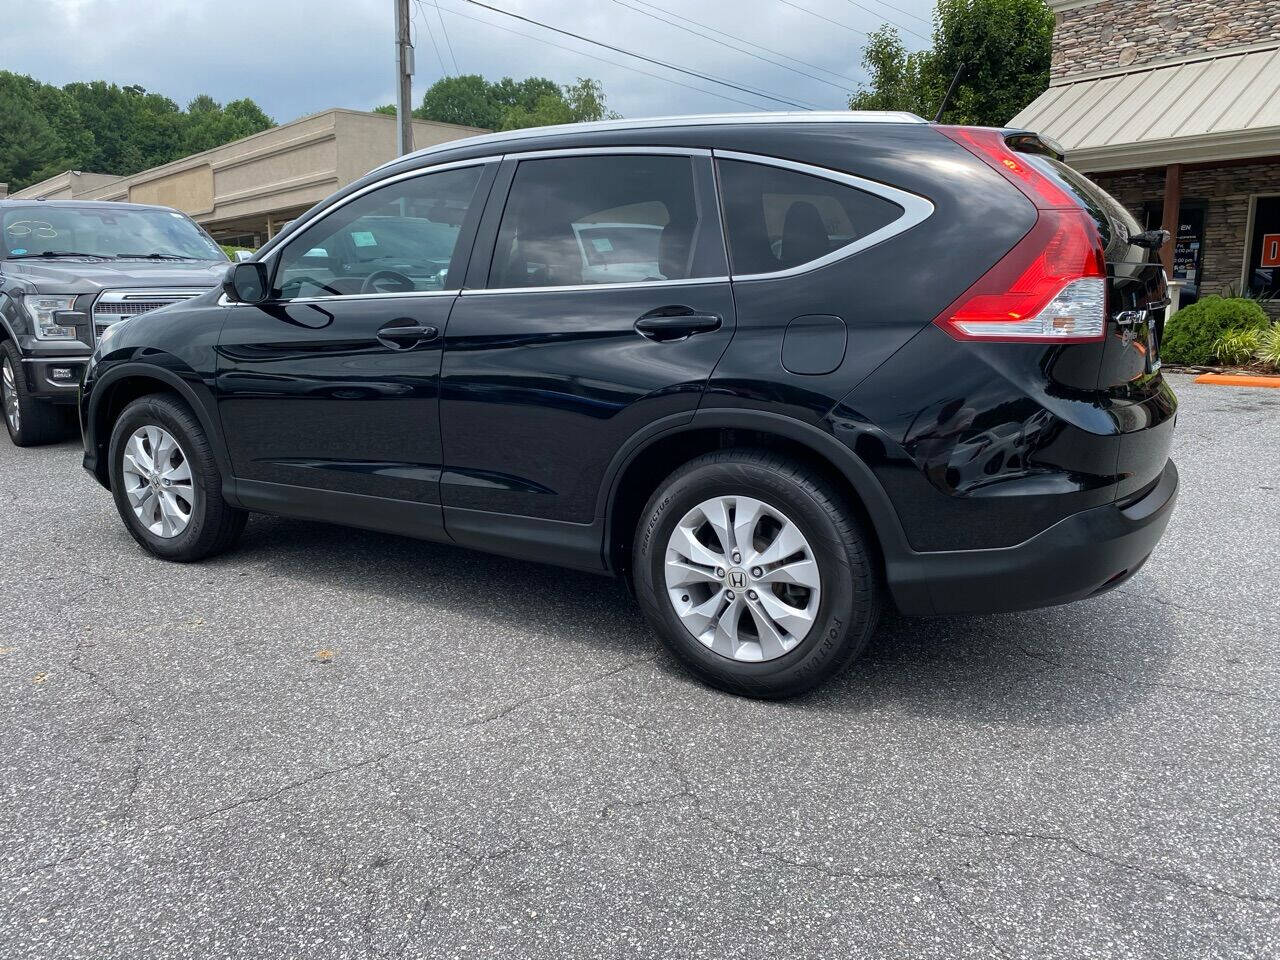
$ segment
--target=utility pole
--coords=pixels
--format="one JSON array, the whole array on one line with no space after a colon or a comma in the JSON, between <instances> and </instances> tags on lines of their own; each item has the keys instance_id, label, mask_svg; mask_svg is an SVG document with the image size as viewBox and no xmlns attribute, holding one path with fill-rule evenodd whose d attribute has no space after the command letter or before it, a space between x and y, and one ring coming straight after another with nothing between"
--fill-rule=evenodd
<instances>
[{"instance_id":1,"label":"utility pole","mask_svg":"<svg viewBox=\"0 0 1280 960\"><path fill-rule=\"evenodd\" d=\"M396 12L396 49L398 153L403 155L413 151L412 108L412 75L414 71L414 51L410 37L410 27L409 0L394 0Z\"/></svg>"}]
</instances>

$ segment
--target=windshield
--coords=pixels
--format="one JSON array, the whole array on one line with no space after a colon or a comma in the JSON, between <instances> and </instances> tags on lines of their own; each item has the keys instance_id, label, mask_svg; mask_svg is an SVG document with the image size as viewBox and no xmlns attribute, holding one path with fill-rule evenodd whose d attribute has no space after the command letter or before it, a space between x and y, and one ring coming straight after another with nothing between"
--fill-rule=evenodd
<instances>
[{"instance_id":1,"label":"windshield","mask_svg":"<svg viewBox=\"0 0 1280 960\"><path fill-rule=\"evenodd\" d=\"M0 233L0 248L5 258L37 257L42 255L75 254L108 257L130 256L223 261L227 259L221 248L190 219L179 212L157 208L86 206L82 207L42 204L5 208Z\"/></svg>"}]
</instances>

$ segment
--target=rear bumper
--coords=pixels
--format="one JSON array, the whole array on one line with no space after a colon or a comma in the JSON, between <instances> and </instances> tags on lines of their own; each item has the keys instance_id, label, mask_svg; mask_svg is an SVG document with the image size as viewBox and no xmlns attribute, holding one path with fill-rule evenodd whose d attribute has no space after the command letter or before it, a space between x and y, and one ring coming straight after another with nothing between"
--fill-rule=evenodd
<instances>
[{"instance_id":1,"label":"rear bumper","mask_svg":"<svg viewBox=\"0 0 1280 960\"><path fill-rule=\"evenodd\" d=\"M1172 460L1168 461L1155 486L1138 500L1123 506L1116 504L1097 507L1065 518L1041 533L1015 546L995 549L918 553L887 560L886 571L892 593L901 612L910 615L982 614L1037 608L1069 602L1109 590L1132 576L1152 552L1165 529L1177 498L1178 472Z\"/></svg>"}]
</instances>

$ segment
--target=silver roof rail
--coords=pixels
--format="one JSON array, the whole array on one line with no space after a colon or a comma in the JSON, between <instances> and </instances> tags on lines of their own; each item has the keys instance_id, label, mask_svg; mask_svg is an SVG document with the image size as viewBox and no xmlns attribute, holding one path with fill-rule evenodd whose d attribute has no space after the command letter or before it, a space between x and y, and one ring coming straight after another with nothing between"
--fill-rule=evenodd
<instances>
[{"instance_id":1,"label":"silver roof rail","mask_svg":"<svg viewBox=\"0 0 1280 960\"><path fill-rule=\"evenodd\" d=\"M396 158L375 168L374 172L408 159L425 157L462 146L501 144L522 140L559 134L605 131L642 130L655 128L747 124L812 123L880 123L927 124L927 120L915 114L903 111L792 111L788 112L749 112L625 119L535 127L473 136L430 146Z\"/></svg>"}]
</instances>

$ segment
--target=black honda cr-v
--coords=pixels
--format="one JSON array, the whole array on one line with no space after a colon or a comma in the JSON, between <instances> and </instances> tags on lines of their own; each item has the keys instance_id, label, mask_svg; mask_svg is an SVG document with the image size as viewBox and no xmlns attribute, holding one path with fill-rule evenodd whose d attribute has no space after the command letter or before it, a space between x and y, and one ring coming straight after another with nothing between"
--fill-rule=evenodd
<instances>
[{"instance_id":1,"label":"black honda cr-v","mask_svg":"<svg viewBox=\"0 0 1280 960\"><path fill-rule=\"evenodd\" d=\"M109 489L132 536L156 556L188 562L230 547L251 510L338 522L630 578L645 615L675 653L705 680L743 694L778 697L806 690L849 664L866 643L886 602L907 614L981 613L1056 604L1096 594L1131 577L1155 547L1174 505L1178 474L1168 457L1176 406L1157 363L1166 286L1154 246L1122 208L1027 132L931 125L911 115L839 113L625 121L482 136L422 151L384 166L318 205L230 275L222 290L108 328L86 373L81 402L86 467Z\"/></svg>"}]
</instances>

